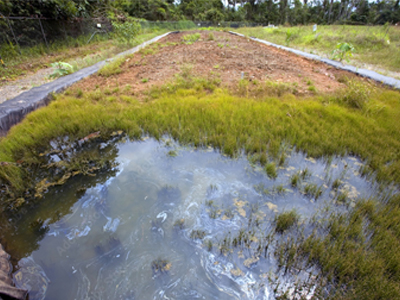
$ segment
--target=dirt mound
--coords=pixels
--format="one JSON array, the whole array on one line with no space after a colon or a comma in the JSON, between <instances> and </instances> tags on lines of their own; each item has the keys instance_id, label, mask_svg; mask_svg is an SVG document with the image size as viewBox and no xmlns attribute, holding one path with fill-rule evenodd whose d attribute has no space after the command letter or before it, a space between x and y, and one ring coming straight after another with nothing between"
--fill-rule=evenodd
<instances>
[{"instance_id":1,"label":"dirt mound","mask_svg":"<svg viewBox=\"0 0 400 300\"><path fill-rule=\"evenodd\" d=\"M109 88L122 87L130 85L134 93L146 90L153 85L161 85L174 78L175 74L181 73L185 68L190 68L193 75L206 76L212 74L218 76L224 85L236 84L240 79L245 78L254 82L274 81L289 84L300 94L305 94L318 92L333 92L344 85L337 80L345 76L355 76L344 71L338 70L322 63L313 61L251 40L224 32L194 31L192 32L183 32L169 35L157 43L142 50L126 60L122 66L122 72L117 75L106 77L95 75L76 84L76 87L85 90L91 90L96 87ZM190 35L194 38L201 36L196 42L185 42Z\"/></svg>"}]
</instances>

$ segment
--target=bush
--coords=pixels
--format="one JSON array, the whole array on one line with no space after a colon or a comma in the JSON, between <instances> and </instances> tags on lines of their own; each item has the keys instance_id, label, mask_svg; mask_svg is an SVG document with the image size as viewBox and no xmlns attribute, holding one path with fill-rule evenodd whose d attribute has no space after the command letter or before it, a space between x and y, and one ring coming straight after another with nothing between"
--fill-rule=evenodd
<instances>
[{"instance_id":1,"label":"bush","mask_svg":"<svg viewBox=\"0 0 400 300\"><path fill-rule=\"evenodd\" d=\"M114 38L115 37L119 42L124 43L129 43L134 40L141 30L141 26L138 20L131 18L127 18L127 20L123 22L114 21L112 22Z\"/></svg>"}]
</instances>

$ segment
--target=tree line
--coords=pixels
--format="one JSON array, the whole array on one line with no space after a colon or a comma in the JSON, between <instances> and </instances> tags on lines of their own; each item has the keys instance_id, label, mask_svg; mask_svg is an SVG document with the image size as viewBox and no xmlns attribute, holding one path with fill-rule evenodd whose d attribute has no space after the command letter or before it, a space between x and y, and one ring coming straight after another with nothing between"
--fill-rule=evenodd
<instances>
[{"instance_id":1,"label":"tree line","mask_svg":"<svg viewBox=\"0 0 400 300\"><path fill-rule=\"evenodd\" d=\"M136 18L140 18L152 21L177 21L181 20L208 21L216 24L223 21L256 23L263 24L285 24L294 25L315 23L320 24L353 24L357 25L395 23L400 22L400 0L376 0L372 1L364 0L0 0L0 13L5 16L38 16L55 19L66 19L90 17L108 14L113 15L122 12Z\"/></svg>"}]
</instances>

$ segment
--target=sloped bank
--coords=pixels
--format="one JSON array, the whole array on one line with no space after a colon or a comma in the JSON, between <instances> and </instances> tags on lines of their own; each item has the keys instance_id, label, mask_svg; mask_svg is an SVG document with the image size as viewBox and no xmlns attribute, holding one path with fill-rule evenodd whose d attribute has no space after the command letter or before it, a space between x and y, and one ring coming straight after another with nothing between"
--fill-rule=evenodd
<instances>
[{"instance_id":1,"label":"sloped bank","mask_svg":"<svg viewBox=\"0 0 400 300\"><path fill-rule=\"evenodd\" d=\"M253 37L250 37L252 40L280 49L314 60L322 62L332 66L339 69L353 73L357 75L371 79L375 81L396 89L400 89L400 80L397 80L391 77L385 76L370 70L359 68L349 65L345 65L340 62L325 58L312 54L280 45L275 44L264 40ZM236 32L230 31L231 34L243 37L247 37L244 35Z\"/></svg>"},{"instance_id":2,"label":"sloped bank","mask_svg":"<svg viewBox=\"0 0 400 300\"><path fill-rule=\"evenodd\" d=\"M82 69L74 73L38 87L33 88L30 90L21 94L13 99L4 102L0 104L0 136L5 136L10 128L21 121L27 114L39 108L47 105L52 98L52 93L59 93L76 82L95 73L108 62L122 56L134 53L150 44L155 42L172 33L171 31L162 35L156 37L133 48L117 55L112 59L108 59L97 63L92 66Z\"/></svg>"},{"instance_id":3,"label":"sloped bank","mask_svg":"<svg viewBox=\"0 0 400 300\"><path fill-rule=\"evenodd\" d=\"M2 299L2 296L10 297L13 299L26 299L27 291L19 289L14 287L12 279L8 276L11 274L12 269L11 265L9 261L9 256L3 249L0 243L0 299Z\"/></svg>"}]
</instances>

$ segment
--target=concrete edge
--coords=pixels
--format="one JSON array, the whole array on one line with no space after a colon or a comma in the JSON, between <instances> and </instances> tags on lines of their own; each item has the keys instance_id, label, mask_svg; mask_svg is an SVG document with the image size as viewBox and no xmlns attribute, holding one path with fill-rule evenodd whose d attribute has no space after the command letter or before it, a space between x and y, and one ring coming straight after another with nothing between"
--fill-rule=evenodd
<instances>
[{"instance_id":1,"label":"concrete edge","mask_svg":"<svg viewBox=\"0 0 400 300\"><path fill-rule=\"evenodd\" d=\"M274 44L264 40L253 37L248 37L242 34L233 31L229 31L229 33L235 35L251 39L258 42L280 49L314 60L319 61L332 66L338 69L344 70L355 74L364 77L371 79L377 82L391 87L396 89L400 89L400 80L391 77L385 76L370 70L359 68L349 65L344 65L340 62L325 58L312 54L280 45Z\"/></svg>"},{"instance_id":2,"label":"concrete edge","mask_svg":"<svg viewBox=\"0 0 400 300\"><path fill-rule=\"evenodd\" d=\"M118 54L112 58L97 63L89 67L80 70L72 74L62 77L38 87L35 87L23 93L12 99L6 101L0 104L0 137L5 136L12 126L18 123L29 113L41 107L48 105L52 98L52 94L59 93L66 89L66 88L79 81L95 73L108 62L125 55L132 54L172 33L177 33L177 31L172 32L168 32L145 42L133 48Z\"/></svg>"}]
</instances>

